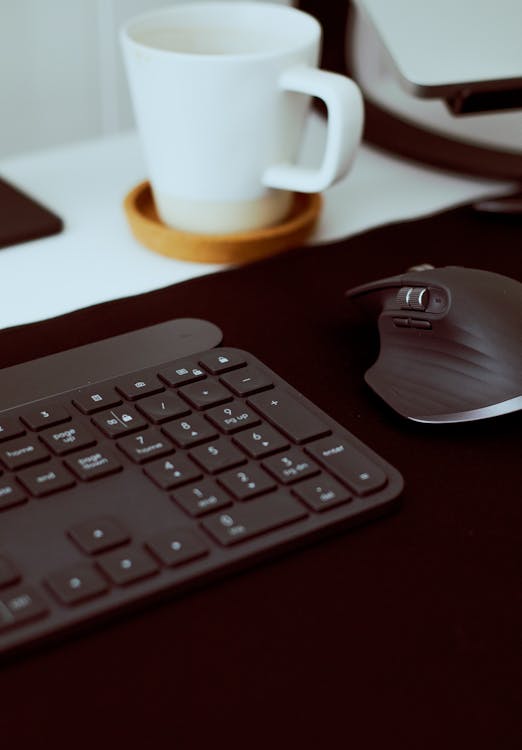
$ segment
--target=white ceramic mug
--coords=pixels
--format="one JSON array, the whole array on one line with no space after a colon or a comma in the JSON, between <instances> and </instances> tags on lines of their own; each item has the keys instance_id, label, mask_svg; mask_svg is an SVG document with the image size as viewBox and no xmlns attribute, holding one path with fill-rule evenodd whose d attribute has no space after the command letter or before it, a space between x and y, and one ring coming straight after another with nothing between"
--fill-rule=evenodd
<instances>
[{"instance_id":1,"label":"white ceramic mug","mask_svg":"<svg viewBox=\"0 0 522 750\"><path fill-rule=\"evenodd\" d=\"M362 132L363 112L362 99L357 85L346 77L317 69L320 51L321 27L314 17L284 5L249 2L215 2L178 5L132 18L122 30L122 43L130 89L157 210L163 222L176 228L197 233L220 234L259 229L282 221L291 204L292 192L320 192L348 173ZM328 109L327 136L323 161L317 170L294 165L312 95L324 100Z\"/></svg>"}]
</instances>

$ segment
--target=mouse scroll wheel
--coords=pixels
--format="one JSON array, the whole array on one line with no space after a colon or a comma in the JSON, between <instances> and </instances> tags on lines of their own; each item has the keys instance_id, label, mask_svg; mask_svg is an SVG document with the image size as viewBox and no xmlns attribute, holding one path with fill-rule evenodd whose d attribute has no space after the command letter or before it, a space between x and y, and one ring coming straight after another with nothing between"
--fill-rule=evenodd
<instances>
[{"instance_id":1,"label":"mouse scroll wheel","mask_svg":"<svg viewBox=\"0 0 522 750\"><path fill-rule=\"evenodd\" d=\"M419 311L425 311L429 302L429 290L425 287L401 287L398 292L396 300L398 305L401 309Z\"/></svg>"}]
</instances>

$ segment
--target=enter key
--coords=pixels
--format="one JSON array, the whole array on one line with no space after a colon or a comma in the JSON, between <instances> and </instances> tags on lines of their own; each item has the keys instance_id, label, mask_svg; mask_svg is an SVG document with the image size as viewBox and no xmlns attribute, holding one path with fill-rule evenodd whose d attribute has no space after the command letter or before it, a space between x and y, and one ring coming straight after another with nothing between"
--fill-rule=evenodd
<instances>
[{"instance_id":1,"label":"enter key","mask_svg":"<svg viewBox=\"0 0 522 750\"><path fill-rule=\"evenodd\" d=\"M315 442L306 447L305 451L337 478L347 485L353 492L361 496L367 495L380 489L387 484L387 478L383 470L374 463L365 455L347 442L333 435Z\"/></svg>"}]
</instances>

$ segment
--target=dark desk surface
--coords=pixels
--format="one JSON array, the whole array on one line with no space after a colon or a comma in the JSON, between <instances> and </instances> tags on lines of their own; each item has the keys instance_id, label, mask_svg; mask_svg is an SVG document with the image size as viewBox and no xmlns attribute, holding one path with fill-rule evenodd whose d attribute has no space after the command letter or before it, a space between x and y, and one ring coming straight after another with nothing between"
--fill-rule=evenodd
<instances>
[{"instance_id":1,"label":"dark desk surface","mask_svg":"<svg viewBox=\"0 0 522 750\"><path fill-rule=\"evenodd\" d=\"M407 483L402 508L394 515L68 641L4 665L0 672L0 737L22 746L40 746L59 730L68 747L133 745L181 748L229 747L512 748L521 747L520 684L522 615L519 588L521 550L521 413L479 423L433 427L408 423L394 414L366 388L362 375L378 352L375 328L358 323L342 297L346 288L426 261L482 267L522 279L522 223L460 209L419 221L379 229L334 245L297 250L265 262L79 312L58 319L0 333L0 350L5 365L175 317L202 317L217 323L225 333L225 343L252 351L401 470Z\"/></svg>"}]
</instances>

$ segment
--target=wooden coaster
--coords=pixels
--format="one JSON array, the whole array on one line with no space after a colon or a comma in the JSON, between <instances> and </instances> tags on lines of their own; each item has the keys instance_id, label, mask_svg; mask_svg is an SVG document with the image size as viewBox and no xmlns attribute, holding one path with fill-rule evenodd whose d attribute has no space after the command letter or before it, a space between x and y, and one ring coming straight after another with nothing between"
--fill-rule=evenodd
<instances>
[{"instance_id":1,"label":"wooden coaster","mask_svg":"<svg viewBox=\"0 0 522 750\"><path fill-rule=\"evenodd\" d=\"M267 228L249 232L215 235L196 234L174 229L166 225L159 219L154 203L150 183L146 181L136 186L125 198L124 207L129 225L135 238L146 247L168 257L195 262L239 264L253 261L301 245L312 231L320 212L322 201L320 194L294 193L293 205L287 217L282 223Z\"/></svg>"}]
</instances>

